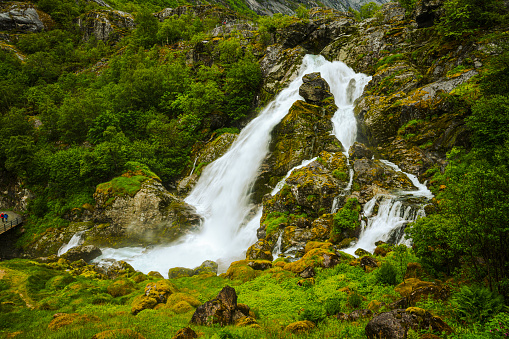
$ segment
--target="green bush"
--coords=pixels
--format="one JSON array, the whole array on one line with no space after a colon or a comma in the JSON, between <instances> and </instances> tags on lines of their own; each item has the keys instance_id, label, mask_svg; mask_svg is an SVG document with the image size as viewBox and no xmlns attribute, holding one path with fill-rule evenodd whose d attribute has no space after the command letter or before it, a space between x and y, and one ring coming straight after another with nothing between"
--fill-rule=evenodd
<instances>
[{"instance_id":1,"label":"green bush","mask_svg":"<svg viewBox=\"0 0 509 339\"><path fill-rule=\"evenodd\" d=\"M316 324L317 324L322 321L326 318L326 312L324 308L320 305L308 305L302 312L299 316L299 320L303 321L306 320L310 321Z\"/></svg>"},{"instance_id":2,"label":"green bush","mask_svg":"<svg viewBox=\"0 0 509 339\"><path fill-rule=\"evenodd\" d=\"M363 299L361 298L363 297L356 293L353 293L349 295L348 300L348 304L354 309L356 309L360 307Z\"/></svg>"},{"instance_id":3,"label":"green bush","mask_svg":"<svg viewBox=\"0 0 509 339\"><path fill-rule=\"evenodd\" d=\"M376 278L378 282L389 285L396 285L398 281L397 279L398 273L398 269L393 265L389 263L383 263L380 268L376 271Z\"/></svg>"},{"instance_id":4,"label":"green bush","mask_svg":"<svg viewBox=\"0 0 509 339\"><path fill-rule=\"evenodd\" d=\"M466 323L485 322L494 315L501 311L504 306L503 297L482 286L469 286L465 285L458 291L454 293L451 301L456 317L461 321Z\"/></svg>"},{"instance_id":5,"label":"green bush","mask_svg":"<svg viewBox=\"0 0 509 339\"><path fill-rule=\"evenodd\" d=\"M325 312L329 315L334 315L340 312L342 308L343 299L337 296L333 296L325 301L324 306Z\"/></svg>"},{"instance_id":6,"label":"green bush","mask_svg":"<svg viewBox=\"0 0 509 339\"><path fill-rule=\"evenodd\" d=\"M334 230L337 234L345 230L354 229L359 226L359 214L361 210L361 206L356 198L352 198L347 200L345 204L339 211L335 213L333 218L334 226Z\"/></svg>"}]
</instances>

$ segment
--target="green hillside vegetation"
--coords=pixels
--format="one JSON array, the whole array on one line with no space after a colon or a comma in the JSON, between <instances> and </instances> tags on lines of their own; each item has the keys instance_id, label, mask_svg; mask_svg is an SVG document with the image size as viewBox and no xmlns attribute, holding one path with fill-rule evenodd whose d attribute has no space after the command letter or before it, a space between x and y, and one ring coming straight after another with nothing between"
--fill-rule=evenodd
<instances>
[{"instance_id":1,"label":"green hillside vegetation","mask_svg":"<svg viewBox=\"0 0 509 339\"><path fill-rule=\"evenodd\" d=\"M428 216L417 220L406 229L414 244L411 248L380 244L373 256L380 268L361 267L360 260L342 254L340 263L333 268L321 268L319 255L305 257L316 269L316 277L304 279L291 270L303 262L291 263L278 259L265 271L255 270L242 261L221 276L208 274L164 280L185 303L171 300L133 316L131 308L148 284L162 279L127 269L112 280L82 262L71 263L64 260L48 264L19 259L0 262L0 338L91 338L98 333L113 330L108 338L135 338L134 331L146 338L169 338L188 324L197 306L211 299L226 285L236 288L240 303L250 305L259 326L191 326L203 338L365 338L364 329L369 320L343 321L336 319L338 312L348 313L361 308L377 312L390 311L391 304L405 298L416 284L434 282L447 296L428 294L411 301L409 306L429 311L446 322L455 332L442 338L505 338L509 332L509 47L507 16L500 0L445 0L443 20L422 34L434 37L437 48L448 48L459 41L497 41L481 72L455 93L443 96L457 115L464 116L470 135L470 147L452 149L443 167L437 165L425 173L435 197L427 210ZM27 247L50 228L66 228L69 212L94 203L93 192L106 189L117 194L134 194L145 180L156 179L171 188L191 164L192 147L227 131L237 131L256 115L262 79L259 59L274 32L296 22L310 20L302 7L295 17L276 15L270 18L257 18L242 1L225 1L238 14L221 7L216 10L260 24L250 45L238 34L227 38L210 36L210 30L219 24L218 16L194 17L184 15L160 22L150 13L184 4L181 0L109 1L113 8L133 13L138 27L115 44L92 39L84 42L72 19L99 7L94 2L67 0L39 0L36 5L51 16L55 25L46 32L16 35L13 46L25 56L24 62L11 52L0 48L0 172L7 177L17 178L36 195L29 203L24 229L17 246ZM352 198L334 217L335 233L358 224L360 203ZM266 233L275 233L280 224L300 216L274 212L266 218ZM309 320L317 327L308 332L294 334L284 331L292 322ZM411 141L424 121L413 119L397 132ZM377 69L414 56L402 52L383 58L372 66ZM201 48L210 62L186 63L188 51ZM376 17L378 8L368 4L355 14L358 19ZM433 338L430 330L410 330L407 338ZM464 72L471 64L464 59L449 75ZM410 14L416 1L400 1ZM72 316L53 317L61 312ZM381 85L390 87L391 78Z\"/></svg>"}]
</instances>

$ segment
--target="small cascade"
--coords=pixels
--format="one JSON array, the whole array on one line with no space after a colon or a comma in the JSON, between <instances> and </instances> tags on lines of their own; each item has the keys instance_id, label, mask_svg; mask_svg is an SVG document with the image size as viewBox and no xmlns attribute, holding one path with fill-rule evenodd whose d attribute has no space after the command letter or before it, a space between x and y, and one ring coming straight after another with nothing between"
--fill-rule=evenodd
<instances>
[{"instance_id":1,"label":"small cascade","mask_svg":"<svg viewBox=\"0 0 509 339\"><path fill-rule=\"evenodd\" d=\"M194 161L192 170L190 174L191 175L193 174L196 167L196 163L198 159L198 157L197 155Z\"/></svg>"},{"instance_id":2,"label":"small cascade","mask_svg":"<svg viewBox=\"0 0 509 339\"><path fill-rule=\"evenodd\" d=\"M278 182L272 191L271 194L273 196L275 195L282 189L286 182L286 179L291 175L293 171L304 167L311 163L317 159L317 157L314 158L309 160L303 160L301 164L295 167L288 171L288 172L284 178Z\"/></svg>"},{"instance_id":3,"label":"small cascade","mask_svg":"<svg viewBox=\"0 0 509 339\"><path fill-rule=\"evenodd\" d=\"M58 251L57 255L60 256L65 253L72 248L79 246L83 243L82 235L86 232L84 231L80 231L76 233L75 233L68 243L61 246Z\"/></svg>"},{"instance_id":4,"label":"small cascade","mask_svg":"<svg viewBox=\"0 0 509 339\"><path fill-rule=\"evenodd\" d=\"M276 258L277 259L282 252L282 241L283 231L280 231L278 237L278 239L274 247L272 255L275 261Z\"/></svg>"},{"instance_id":5,"label":"small cascade","mask_svg":"<svg viewBox=\"0 0 509 339\"><path fill-rule=\"evenodd\" d=\"M371 252L376 248L375 242L380 240L392 244L404 244L408 245L412 242L404 238L404 230L407 224L414 221L419 217L425 216L424 207L433 195L425 185L420 183L416 176L402 171L398 166L386 160L380 160L385 164L400 172L404 173L413 183L417 190L407 191L399 191L389 195L380 194L376 195L364 205L362 215L367 218L367 223L362 223L362 230L357 243L344 251L348 253L353 254L358 247Z\"/></svg>"}]
</instances>

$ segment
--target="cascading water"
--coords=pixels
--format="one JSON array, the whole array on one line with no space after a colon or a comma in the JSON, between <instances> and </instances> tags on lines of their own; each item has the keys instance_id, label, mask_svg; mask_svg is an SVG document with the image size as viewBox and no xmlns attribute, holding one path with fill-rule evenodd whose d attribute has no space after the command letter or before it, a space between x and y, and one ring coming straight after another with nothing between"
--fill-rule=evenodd
<instances>
[{"instance_id":1,"label":"cascading water","mask_svg":"<svg viewBox=\"0 0 509 339\"><path fill-rule=\"evenodd\" d=\"M57 255L60 256L68 251L72 248L79 246L83 243L82 234L83 236L84 231L80 231L76 233L75 233L68 243L61 246L58 251Z\"/></svg>"},{"instance_id":2,"label":"cascading water","mask_svg":"<svg viewBox=\"0 0 509 339\"><path fill-rule=\"evenodd\" d=\"M285 89L252 121L244 128L228 152L222 157L206 167L194 189L185 200L190 204L196 207L197 211L204 219L201 232L187 236L180 243L165 247L158 247L145 250L137 248L113 250L105 249L103 255L97 259L108 258L128 261L134 268L144 272L158 271L164 275L170 267L196 267L206 260L218 261L220 271L224 271L232 260L243 258L246 248L256 241L256 232L261 216L261 209L251 218L253 208L250 204L250 191L256 177L258 169L267 154L271 130L288 112L292 104L301 98L298 93L304 73L320 72L322 77L328 82L335 97L338 111L334 117L334 132L347 150L354 141L356 133L355 120L353 116L353 100L362 93L367 77L357 74L341 62L328 62L321 56L306 55L296 79Z\"/></svg>"},{"instance_id":3,"label":"cascading water","mask_svg":"<svg viewBox=\"0 0 509 339\"><path fill-rule=\"evenodd\" d=\"M424 204L434 196L425 185L420 183L415 175L404 172L396 165L386 160L379 160L397 171L404 173L410 179L417 190L409 191L398 191L388 195L378 194L365 204L362 212L363 216L367 218L367 224L363 223L363 227L358 242L353 246L343 251L353 254L358 247L371 252L375 249L375 242L380 240L385 242L394 243L404 243L410 245L404 238L404 229L406 225L421 216L425 216ZM378 206L378 211L374 213L375 206ZM415 202L416 198L422 201Z\"/></svg>"}]
</instances>

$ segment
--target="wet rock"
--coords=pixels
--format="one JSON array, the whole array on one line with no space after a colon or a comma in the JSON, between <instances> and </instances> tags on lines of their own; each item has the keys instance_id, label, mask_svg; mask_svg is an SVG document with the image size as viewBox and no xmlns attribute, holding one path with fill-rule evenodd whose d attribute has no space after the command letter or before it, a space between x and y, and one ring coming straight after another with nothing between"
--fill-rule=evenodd
<instances>
[{"instance_id":1,"label":"wet rock","mask_svg":"<svg viewBox=\"0 0 509 339\"><path fill-rule=\"evenodd\" d=\"M161 304L165 304L170 295L178 291L176 287L168 281L164 280L159 281L154 283L154 282L149 283L146 285L144 294L135 298L132 303L131 314L136 315L140 312L145 309L153 309L156 305Z\"/></svg>"},{"instance_id":2,"label":"wet rock","mask_svg":"<svg viewBox=\"0 0 509 339\"><path fill-rule=\"evenodd\" d=\"M196 209L169 193L157 178L148 178L140 184L140 188L136 193L127 194L115 190L114 179L108 183L104 183L98 186L94 195L96 202L94 213L95 226L87 232L86 244L90 243L101 246L115 247L151 245L172 242L184 235L199 229L202 218L196 213ZM126 172L124 176L133 176L132 172Z\"/></svg>"},{"instance_id":3,"label":"wet rock","mask_svg":"<svg viewBox=\"0 0 509 339\"><path fill-rule=\"evenodd\" d=\"M350 148L348 152L350 160L360 159L364 158L368 159L372 159L373 155L373 152L367 147L363 144L361 143L355 142Z\"/></svg>"},{"instance_id":4,"label":"wet rock","mask_svg":"<svg viewBox=\"0 0 509 339\"><path fill-rule=\"evenodd\" d=\"M97 247L93 245L88 245L82 246L72 248L60 257L68 260L72 262L82 259L87 262L89 262L102 254L102 251Z\"/></svg>"},{"instance_id":5,"label":"wet rock","mask_svg":"<svg viewBox=\"0 0 509 339\"><path fill-rule=\"evenodd\" d=\"M37 11L32 4L19 2L7 3L6 7L0 8L0 31L11 31L27 33L33 33L41 31L45 29L45 26L40 17Z\"/></svg>"},{"instance_id":6,"label":"wet rock","mask_svg":"<svg viewBox=\"0 0 509 339\"><path fill-rule=\"evenodd\" d=\"M226 286L221 290L216 298L208 301L197 308L191 319L191 323L199 325L207 325L218 324L222 326L236 323L235 321L245 316L250 316L245 314L237 307L237 296L235 291L232 287Z\"/></svg>"},{"instance_id":7,"label":"wet rock","mask_svg":"<svg viewBox=\"0 0 509 339\"><path fill-rule=\"evenodd\" d=\"M124 261L117 261L112 259L108 259L96 265L99 272L103 273L110 279L115 279L122 276L130 276L136 272L134 268L128 263Z\"/></svg>"},{"instance_id":8,"label":"wet rock","mask_svg":"<svg viewBox=\"0 0 509 339\"><path fill-rule=\"evenodd\" d=\"M145 339L145 337L138 333L130 329L116 329L114 330L107 330L96 334L91 338L94 339L112 339L122 337L120 338L139 339Z\"/></svg>"},{"instance_id":9,"label":"wet rock","mask_svg":"<svg viewBox=\"0 0 509 339\"><path fill-rule=\"evenodd\" d=\"M272 261L273 259L272 252L272 248L270 244L264 239L259 239L256 243L249 247L246 253L246 259L251 260L265 260Z\"/></svg>"},{"instance_id":10,"label":"wet rock","mask_svg":"<svg viewBox=\"0 0 509 339\"><path fill-rule=\"evenodd\" d=\"M401 172L397 172L391 167L378 160L371 160L363 158L365 159L356 159L353 165L355 173L354 177L354 181L360 184L361 188L370 185L377 185L377 186L387 190L411 190L416 188L407 176Z\"/></svg>"},{"instance_id":11,"label":"wet rock","mask_svg":"<svg viewBox=\"0 0 509 339\"><path fill-rule=\"evenodd\" d=\"M322 101L327 98L332 96L329 85L325 80L321 77L320 72L315 72L308 74L304 75L302 79L303 83L299 88L299 93L306 101L308 103L315 105L323 105Z\"/></svg>"},{"instance_id":12,"label":"wet rock","mask_svg":"<svg viewBox=\"0 0 509 339\"><path fill-rule=\"evenodd\" d=\"M197 338L198 336L195 331L188 327L186 327L179 330L172 339L190 339Z\"/></svg>"},{"instance_id":13,"label":"wet rock","mask_svg":"<svg viewBox=\"0 0 509 339\"><path fill-rule=\"evenodd\" d=\"M369 256L372 254L367 251L361 248L358 248L354 253L355 255L359 257L364 256Z\"/></svg>"}]
</instances>

